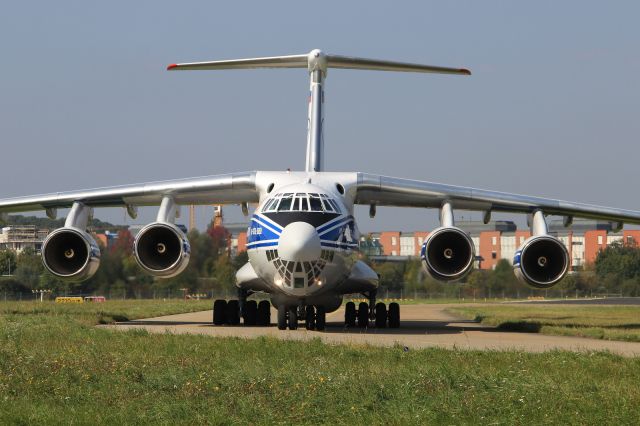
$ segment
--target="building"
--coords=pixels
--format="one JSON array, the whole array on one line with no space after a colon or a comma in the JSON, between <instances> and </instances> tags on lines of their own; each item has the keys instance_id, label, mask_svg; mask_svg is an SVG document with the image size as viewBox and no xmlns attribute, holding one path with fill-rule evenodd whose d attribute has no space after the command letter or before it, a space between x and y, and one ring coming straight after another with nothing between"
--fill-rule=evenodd
<instances>
[{"instance_id":1,"label":"building","mask_svg":"<svg viewBox=\"0 0 640 426\"><path fill-rule=\"evenodd\" d=\"M12 225L1 229L0 230L0 249L4 250L8 249L13 250L18 253L22 252L25 248L30 248L38 253L41 251L43 242L46 237L49 233L49 229L42 229L38 228L34 225Z\"/></svg>"}]
</instances>

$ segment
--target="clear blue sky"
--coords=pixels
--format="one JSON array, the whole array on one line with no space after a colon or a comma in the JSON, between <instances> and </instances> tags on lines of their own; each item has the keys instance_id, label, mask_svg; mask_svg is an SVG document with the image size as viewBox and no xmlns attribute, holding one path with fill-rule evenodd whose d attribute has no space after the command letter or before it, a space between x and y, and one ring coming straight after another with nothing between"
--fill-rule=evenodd
<instances>
[{"instance_id":1,"label":"clear blue sky","mask_svg":"<svg viewBox=\"0 0 640 426\"><path fill-rule=\"evenodd\" d=\"M46 2L5 2L0 13L0 136L1 140L0 193L2 197L257 169L303 168L306 132L307 76L303 70L272 70L168 73L165 65L175 62L303 53L317 47L331 53L471 68L474 76L466 77L330 70L327 83L326 162L327 170L369 172L579 201L640 210L640 83L640 3L632 1L442 2L319 2L276 2L76 1ZM381 209L373 222L362 209L359 215L361 230L422 229L435 225L435 213L411 209ZM96 214L100 217L122 223L126 218L121 209ZM141 221L151 220L155 209L144 210ZM238 209L229 209L229 217L238 218ZM204 225L205 210L199 210L200 221Z\"/></svg>"}]
</instances>

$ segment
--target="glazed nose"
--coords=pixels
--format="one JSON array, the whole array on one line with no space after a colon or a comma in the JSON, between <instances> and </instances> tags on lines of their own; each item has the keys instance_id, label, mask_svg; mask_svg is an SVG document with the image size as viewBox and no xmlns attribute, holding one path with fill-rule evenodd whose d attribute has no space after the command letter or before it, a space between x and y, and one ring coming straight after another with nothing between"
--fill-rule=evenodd
<instances>
[{"instance_id":1,"label":"glazed nose","mask_svg":"<svg viewBox=\"0 0 640 426\"><path fill-rule=\"evenodd\" d=\"M305 222L294 222L285 227L280 236L278 246L278 251L281 258L288 261L314 261L320 259L321 249L320 239L316 231L315 227Z\"/></svg>"}]
</instances>

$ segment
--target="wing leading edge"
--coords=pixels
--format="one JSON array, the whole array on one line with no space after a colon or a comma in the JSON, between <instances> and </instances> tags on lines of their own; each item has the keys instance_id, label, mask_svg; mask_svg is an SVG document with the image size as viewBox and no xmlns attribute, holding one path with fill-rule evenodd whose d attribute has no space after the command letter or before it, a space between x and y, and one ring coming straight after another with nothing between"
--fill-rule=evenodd
<instances>
[{"instance_id":1,"label":"wing leading edge","mask_svg":"<svg viewBox=\"0 0 640 426\"><path fill-rule=\"evenodd\" d=\"M79 201L90 207L103 207L159 205L163 197L171 195L177 204L220 204L250 202L257 202L259 198L259 192L256 186L256 172L237 173L175 180L171 180L67 192L62 192L40 195L0 199L0 212L4 213L32 211L71 207L74 202Z\"/></svg>"},{"instance_id":2,"label":"wing leading edge","mask_svg":"<svg viewBox=\"0 0 640 426\"><path fill-rule=\"evenodd\" d=\"M370 204L405 207L424 207L439 208L444 201L450 201L454 208L465 210L507 212L527 214L539 209L546 214L604 220L621 223L640 224L640 211L636 211L536 197L429 182L362 173L358 173L358 180L356 194L354 200L356 204Z\"/></svg>"}]
</instances>

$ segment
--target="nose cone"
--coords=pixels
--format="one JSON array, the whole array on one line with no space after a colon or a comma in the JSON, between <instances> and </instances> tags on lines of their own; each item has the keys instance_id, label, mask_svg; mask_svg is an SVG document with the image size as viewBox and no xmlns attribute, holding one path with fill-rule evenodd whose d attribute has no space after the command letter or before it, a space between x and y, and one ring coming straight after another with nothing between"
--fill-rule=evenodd
<instances>
[{"instance_id":1,"label":"nose cone","mask_svg":"<svg viewBox=\"0 0 640 426\"><path fill-rule=\"evenodd\" d=\"M314 227L306 222L295 222L286 226L280 236L278 246L278 251L281 258L288 261L314 261L320 258L321 250L321 246L320 239Z\"/></svg>"}]
</instances>

